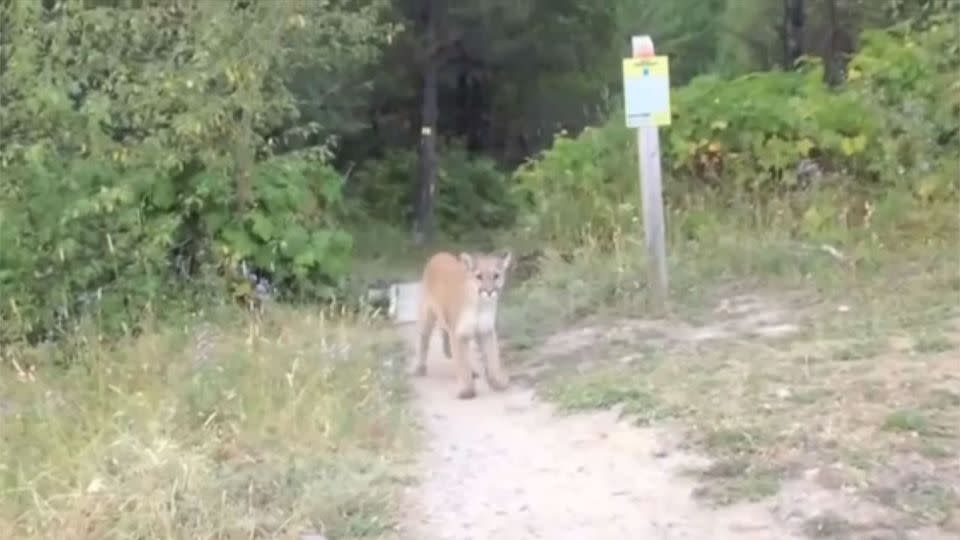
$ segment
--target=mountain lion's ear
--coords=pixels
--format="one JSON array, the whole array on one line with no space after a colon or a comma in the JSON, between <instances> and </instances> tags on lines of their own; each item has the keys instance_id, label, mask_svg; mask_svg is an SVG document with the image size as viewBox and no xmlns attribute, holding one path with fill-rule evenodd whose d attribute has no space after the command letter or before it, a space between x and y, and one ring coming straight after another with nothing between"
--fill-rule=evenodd
<instances>
[{"instance_id":1,"label":"mountain lion's ear","mask_svg":"<svg viewBox=\"0 0 960 540\"><path fill-rule=\"evenodd\" d=\"M509 250L503 250L498 254L500 261L500 266L501 270L506 270L510 265L512 261L512 252Z\"/></svg>"},{"instance_id":2,"label":"mountain lion's ear","mask_svg":"<svg viewBox=\"0 0 960 540\"><path fill-rule=\"evenodd\" d=\"M473 256L470 254L465 252L461 252L458 258L464 265L468 271L473 271L475 263Z\"/></svg>"}]
</instances>

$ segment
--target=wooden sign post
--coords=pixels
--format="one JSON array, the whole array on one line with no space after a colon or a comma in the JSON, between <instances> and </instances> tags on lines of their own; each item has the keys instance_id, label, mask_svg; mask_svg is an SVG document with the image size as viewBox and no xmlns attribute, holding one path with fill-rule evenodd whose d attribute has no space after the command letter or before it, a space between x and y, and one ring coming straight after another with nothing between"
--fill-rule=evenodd
<instances>
[{"instance_id":1,"label":"wooden sign post","mask_svg":"<svg viewBox=\"0 0 960 540\"><path fill-rule=\"evenodd\" d=\"M665 311L668 294L668 278L666 254L665 225L662 192L662 177L658 127L670 124L669 62L667 56L655 56L652 39L648 36L633 36L632 41L632 57L623 60L623 73L626 125L637 130L637 140L640 186L642 197L642 208L648 263L648 275L652 301L658 310Z\"/></svg>"}]
</instances>

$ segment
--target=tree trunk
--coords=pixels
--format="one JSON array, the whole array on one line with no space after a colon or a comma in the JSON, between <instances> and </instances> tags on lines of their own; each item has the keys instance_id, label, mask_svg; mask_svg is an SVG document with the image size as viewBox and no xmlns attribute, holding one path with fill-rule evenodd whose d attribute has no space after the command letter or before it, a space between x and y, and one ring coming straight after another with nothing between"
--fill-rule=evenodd
<instances>
[{"instance_id":1,"label":"tree trunk","mask_svg":"<svg viewBox=\"0 0 960 540\"><path fill-rule=\"evenodd\" d=\"M784 50L784 69L789 70L793 70L797 61L804 53L804 47L803 38L805 19L805 4L804 0L784 0L783 42Z\"/></svg>"},{"instance_id":2,"label":"tree trunk","mask_svg":"<svg viewBox=\"0 0 960 540\"><path fill-rule=\"evenodd\" d=\"M420 245L433 239L433 207L437 177L436 128L438 113L438 75L440 58L436 45L439 2L444 0L425 0L425 35L421 100L421 127L419 153L419 193L416 210L413 237L415 244Z\"/></svg>"},{"instance_id":3,"label":"tree trunk","mask_svg":"<svg viewBox=\"0 0 960 540\"><path fill-rule=\"evenodd\" d=\"M845 35L844 31L839 24L837 12L837 0L826 0L828 13L828 39L827 48L824 55L824 82L833 88L842 83L844 79L844 62L840 55L845 54L844 39Z\"/></svg>"}]
</instances>

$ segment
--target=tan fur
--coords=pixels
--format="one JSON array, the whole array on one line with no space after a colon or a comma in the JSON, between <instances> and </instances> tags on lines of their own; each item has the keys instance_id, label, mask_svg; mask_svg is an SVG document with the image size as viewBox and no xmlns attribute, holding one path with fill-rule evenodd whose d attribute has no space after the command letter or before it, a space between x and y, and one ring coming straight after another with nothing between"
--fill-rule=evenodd
<instances>
[{"instance_id":1,"label":"tan fur","mask_svg":"<svg viewBox=\"0 0 960 540\"><path fill-rule=\"evenodd\" d=\"M459 388L456 396L465 400L475 396L474 374L467 356L471 340L477 340L485 365L486 378L492 388L503 391L510 382L502 367L496 329L496 314L507 271L511 261L511 255L508 251L495 254L478 254L462 253L458 256L445 252L436 253L428 260L422 275L421 302L418 317L418 333L416 363L413 372L421 376L426 374L426 361L432 332L437 325L443 334L444 353L455 362Z\"/></svg>"}]
</instances>

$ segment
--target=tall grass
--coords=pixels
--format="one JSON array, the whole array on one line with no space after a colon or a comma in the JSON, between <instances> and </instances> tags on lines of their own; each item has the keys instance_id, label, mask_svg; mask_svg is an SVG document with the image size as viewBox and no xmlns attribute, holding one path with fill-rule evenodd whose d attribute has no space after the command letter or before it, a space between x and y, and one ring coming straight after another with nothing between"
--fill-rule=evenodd
<instances>
[{"instance_id":1,"label":"tall grass","mask_svg":"<svg viewBox=\"0 0 960 540\"><path fill-rule=\"evenodd\" d=\"M384 367L398 351L388 334L369 321L327 318L323 313L275 309L259 320L235 313L195 318L176 328L158 329L116 344L99 343L94 332L80 333L73 344L8 352L0 390L0 538L98 539L295 538L304 531L322 531L333 537L360 537L388 529L401 461L409 442L405 390L396 373Z\"/></svg>"},{"instance_id":2,"label":"tall grass","mask_svg":"<svg viewBox=\"0 0 960 540\"><path fill-rule=\"evenodd\" d=\"M808 290L825 297L857 298L866 307L879 288L898 287L902 302L943 304L943 291L952 291L954 303L960 304L960 217L955 199L922 203L908 192L893 190L864 200L851 197L840 189L825 189L771 200L763 205L719 205L708 197L691 197L668 212L667 222L671 309L675 315L705 306L710 295L727 293L726 286L784 291ZM522 251L537 247L544 252L536 277L516 286L506 302L516 307L505 312L505 326L516 330L515 334L541 334L573 320L614 311L629 315L648 316L646 251L639 221L622 220L605 227L599 236L586 229L577 245L536 245L536 238L513 234L499 239L504 246L520 242ZM923 284L937 283L933 290ZM530 318L531 311L543 316Z\"/></svg>"}]
</instances>

